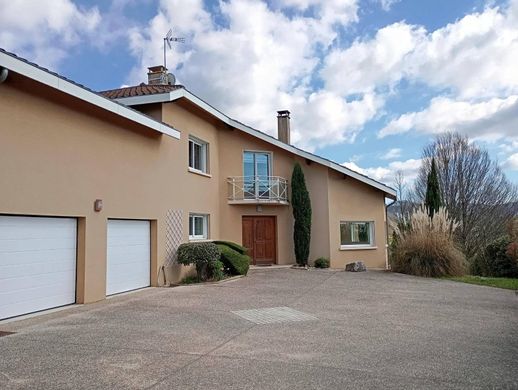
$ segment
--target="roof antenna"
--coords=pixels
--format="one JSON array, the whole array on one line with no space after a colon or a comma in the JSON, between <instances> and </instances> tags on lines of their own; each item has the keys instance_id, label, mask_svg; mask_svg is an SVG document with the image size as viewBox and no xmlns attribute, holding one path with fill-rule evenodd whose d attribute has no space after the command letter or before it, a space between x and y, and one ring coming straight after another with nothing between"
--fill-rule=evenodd
<instances>
[{"instance_id":1,"label":"roof antenna","mask_svg":"<svg viewBox=\"0 0 518 390\"><path fill-rule=\"evenodd\" d=\"M166 35L167 36L163 38L164 42L164 48L163 46L164 54L164 68L167 68L166 63L166 44L169 49L173 49L172 48L171 42L185 43L185 38L177 37L173 37L172 34L172 29L169 29L169 30Z\"/></svg>"}]
</instances>

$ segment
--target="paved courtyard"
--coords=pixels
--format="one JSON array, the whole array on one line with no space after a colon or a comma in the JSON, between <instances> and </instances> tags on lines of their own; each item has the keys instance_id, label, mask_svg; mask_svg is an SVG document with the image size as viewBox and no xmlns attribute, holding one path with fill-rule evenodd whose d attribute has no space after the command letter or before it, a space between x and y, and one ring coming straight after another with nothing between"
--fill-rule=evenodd
<instances>
[{"instance_id":1,"label":"paved courtyard","mask_svg":"<svg viewBox=\"0 0 518 390\"><path fill-rule=\"evenodd\" d=\"M77 306L57 312L24 320L0 324L0 331L15 331L12 335L0 337L0 389L42 388L111 389L151 388L156 389L324 389L485 388L518 389L518 295L511 291L440 280L425 279L376 271L356 274L323 270L264 269L252 271L248 277L216 285L148 289L84 306Z\"/></svg>"}]
</instances>

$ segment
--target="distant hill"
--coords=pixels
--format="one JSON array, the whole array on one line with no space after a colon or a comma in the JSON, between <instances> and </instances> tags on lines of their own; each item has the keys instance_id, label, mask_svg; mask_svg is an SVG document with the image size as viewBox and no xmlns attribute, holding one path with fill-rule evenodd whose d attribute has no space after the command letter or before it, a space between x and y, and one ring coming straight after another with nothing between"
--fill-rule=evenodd
<instances>
[{"instance_id":1,"label":"distant hill","mask_svg":"<svg viewBox=\"0 0 518 390\"><path fill-rule=\"evenodd\" d=\"M402 206L404 210L412 210L418 207L417 203L405 200L399 200L387 207L387 213L389 218L394 217L401 212L401 211Z\"/></svg>"},{"instance_id":2,"label":"distant hill","mask_svg":"<svg viewBox=\"0 0 518 390\"><path fill-rule=\"evenodd\" d=\"M399 200L387 207L387 213L389 218L392 218L399 214L402 206L406 210L412 210L418 207L420 205L417 203L405 200ZM509 208L514 211L514 215L518 218L518 201L507 204L503 206Z\"/></svg>"}]
</instances>

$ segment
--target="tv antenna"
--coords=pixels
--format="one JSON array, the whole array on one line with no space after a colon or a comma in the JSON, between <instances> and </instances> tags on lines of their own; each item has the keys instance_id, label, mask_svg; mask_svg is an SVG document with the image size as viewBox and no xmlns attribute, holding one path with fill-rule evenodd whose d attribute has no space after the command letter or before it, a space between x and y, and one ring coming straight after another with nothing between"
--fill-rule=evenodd
<instances>
[{"instance_id":1,"label":"tv antenna","mask_svg":"<svg viewBox=\"0 0 518 390\"><path fill-rule=\"evenodd\" d=\"M164 42L164 67L167 68L166 63L166 44L169 49L173 49L172 48L171 42L185 43L185 38L177 37L173 37L172 34L172 29L169 29L168 33L167 31L166 37L163 38Z\"/></svg>"}]
</instances>

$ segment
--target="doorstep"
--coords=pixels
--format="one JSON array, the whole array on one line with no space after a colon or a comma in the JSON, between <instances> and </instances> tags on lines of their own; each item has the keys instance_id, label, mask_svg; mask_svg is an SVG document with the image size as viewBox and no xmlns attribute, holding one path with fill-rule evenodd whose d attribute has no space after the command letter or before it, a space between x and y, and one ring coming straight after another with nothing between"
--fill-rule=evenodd
<instances>
[{"instance_id":1,"label":"doorstep","mask_svg":"<svg viewBox=\"0 0 518 390\"><path fill-rule=\"evenodd\" d=\"M250 265L249 269L250 271L259 270L279 269L287 269L292 267L293 265L294 264L282 265L273 264L275 265L264 266Z\"/></svg>"}]
</instances>

